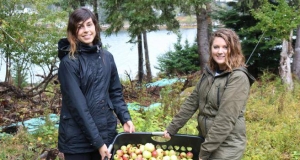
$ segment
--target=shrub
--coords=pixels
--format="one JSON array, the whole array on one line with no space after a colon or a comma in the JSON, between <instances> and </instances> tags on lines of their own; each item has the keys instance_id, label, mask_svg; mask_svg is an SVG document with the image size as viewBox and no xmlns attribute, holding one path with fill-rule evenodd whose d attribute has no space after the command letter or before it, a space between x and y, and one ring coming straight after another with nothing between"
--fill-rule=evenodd
<instances>
[{"instance_id":1,"label":"shrub","mask_svg":"<svg viewBox=\"0 0 300 160\"><path fill-rule=\"evenodd\" d=\"M169 51L162 55L157 58L158 64L158 66L155 66L155 68L164 73L168 75L183 75L195 72L199 70L200 70L200 66L199 57L197 50L197 45L195 42L191 47L186 39L185 44L185 46L181 45L181 37L179 34L177 41L178 42L174 44L174 47L175 51Z\"/></svg>"}]
</instances>

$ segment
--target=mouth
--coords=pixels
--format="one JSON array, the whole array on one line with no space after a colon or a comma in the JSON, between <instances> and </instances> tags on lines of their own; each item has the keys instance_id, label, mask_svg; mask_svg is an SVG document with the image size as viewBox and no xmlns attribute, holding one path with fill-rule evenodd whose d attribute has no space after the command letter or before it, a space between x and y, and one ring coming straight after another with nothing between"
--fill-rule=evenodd
<instances>
[{"instance_id":1,"label":"mouth","mask_svg":"<svg viewBox=\"0 0 300 160\"><path fill-rule=\"evenodd\" d=\"M82 36L83 38L87 39L91 37L93 35L86 35Z\"/></svg>"}]
</instances>

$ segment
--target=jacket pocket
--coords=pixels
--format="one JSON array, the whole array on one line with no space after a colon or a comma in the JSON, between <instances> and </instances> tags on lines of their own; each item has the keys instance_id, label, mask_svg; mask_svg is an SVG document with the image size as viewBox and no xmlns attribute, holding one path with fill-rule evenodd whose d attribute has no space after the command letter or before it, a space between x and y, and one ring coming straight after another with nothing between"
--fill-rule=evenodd
<instances>
[{"instance_id":1,"label":"jacket pocket","mask_svg":"<svg viewBox=\"0 0 300 160\"><path fill-rule=\"evenodd\" d=\"M81 131L79 126L76 123L70 116L64 115L63 114L61 121L59 128L60 128L60 133L59 133L62 138L64 142L65 143L69 143L69 142L73 143L78 141L82 141L82 131Z\"/></svg>"}]
</instances>

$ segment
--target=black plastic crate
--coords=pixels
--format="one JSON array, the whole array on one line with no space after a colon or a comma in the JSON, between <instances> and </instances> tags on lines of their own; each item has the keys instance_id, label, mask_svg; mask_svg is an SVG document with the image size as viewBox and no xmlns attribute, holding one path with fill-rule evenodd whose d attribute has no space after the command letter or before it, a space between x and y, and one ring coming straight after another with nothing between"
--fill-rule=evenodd
<instances>
[{"instance_id":1,"label":"black plastic crate","mask_svg":"<svg viewBox=\"0 0 300 160\"><path fill-rule=\"evenodd\" d=\"M116 150L120 149L122 145L135 144L142 144L151 143L155 145L156 147L159 146L163 149L172 149L178 152L185 151L187 152L191 147L191 150L189 151L193 153L193 160L198 160L199 158L198 157L200 150L201 143L205 140L204 139L200 137L191 135L181 134L172 135L170 139L166 139L162 137L163 133L164 132L141 132L129 133L123 132L118 134L115 138L113 142L109 147L109 151L110 149L112 154L112 160ZM158 140L161 139L162 141Z\"/></svg>"}]
</instances>

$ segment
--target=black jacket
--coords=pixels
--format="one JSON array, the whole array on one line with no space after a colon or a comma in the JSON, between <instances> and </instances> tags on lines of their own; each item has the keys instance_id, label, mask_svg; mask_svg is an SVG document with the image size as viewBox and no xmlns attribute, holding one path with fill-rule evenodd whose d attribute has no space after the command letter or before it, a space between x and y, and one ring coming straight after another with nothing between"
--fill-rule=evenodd
<instances>
[{"instance_id":1,"label":"black jacket","mask_svg":"<svg viewBox=\"0 0 300 160\"><path fill-rule=\"evenodd\" d=\"M112 54L102 49L101 44L90 46L80 43L77 47L77 52L74 59L68 56L70 45L67 39L61 39L58 43L58 56L61 61L59 66L58 77L61 86L62 100L62 106L60 116L59 130L58 147L61 152L66 153L84 153L94 151L99 148L104 144L109 145L113 140L117 133L116 128L118 118L122 124L131 119L128 109L123 97L121 86L116 66Z\"/></svg>"}]
</instances>

